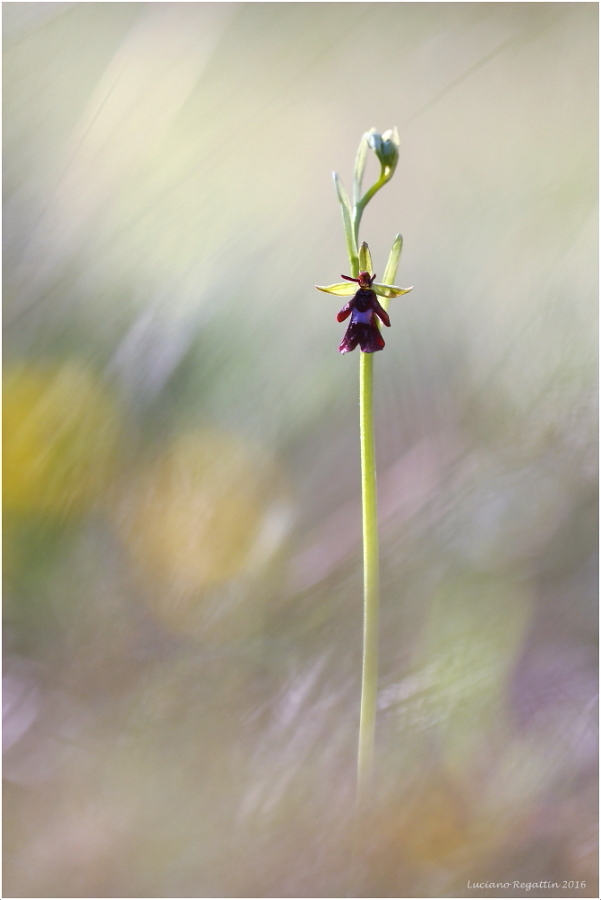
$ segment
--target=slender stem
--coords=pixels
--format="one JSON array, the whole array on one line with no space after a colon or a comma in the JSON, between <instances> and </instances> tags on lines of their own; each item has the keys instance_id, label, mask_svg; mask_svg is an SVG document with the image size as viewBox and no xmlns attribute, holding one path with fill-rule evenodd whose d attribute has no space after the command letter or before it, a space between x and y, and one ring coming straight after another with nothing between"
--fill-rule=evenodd
<instances>
[{"instance_id":1,"label":"slender stem","mask_svg":"<svg viewBox=\"0 0 601 900\"><path fill-rule=\"evenodd\" d=\"M392 172L382 167L380 177L359 201L354 205L353 214L353 229L356 248L359 246L358 236L360 224L363 212L366 206L373 197L390 179Z\"/></svg>"},{"instance_id":2,"label":"slender stem","mask_svg":"<svg viewBox=\"0 0 601 900\"><path fill-rule=\"evenodd\" d=\"M360 357L360 421L363 543L364 578L364 613L362 681L358 757L358 804L363 805L371 778L373 762L377 697L378 659L379 556L378 539L375 446L373 420L373 354L361 352Z\"/></svg>"}]
</instances>

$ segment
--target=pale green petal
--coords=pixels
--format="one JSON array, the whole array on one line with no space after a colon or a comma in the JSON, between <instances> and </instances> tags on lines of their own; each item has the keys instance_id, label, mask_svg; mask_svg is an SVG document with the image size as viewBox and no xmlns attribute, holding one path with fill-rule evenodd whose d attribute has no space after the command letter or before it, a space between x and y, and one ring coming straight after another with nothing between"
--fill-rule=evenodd
<instances>
[{"instance_id":1,"label":"pale green petal","mask_svg":"<svg viewBox=\"0 0 601 900\"><path fill-rule=\"evenodd\" d=\"M340 296L349 296L355 294L358 289L358 285L350 282L344 282L342 283L338 283L327 286L315 286L318 290Z\"/></svg>"},{"instance_id":2,"label":"pale green petal","mask_svg":"<svg viewBox=\"0 0 601 900\"><path fill-rule=\"evenodd\" d=\"M391 298L405 294L413 290L413 286L406 288L401 288L393 285L373 283L372 288L375 292L377 294L386 298Z\"/></svg>"}]
</instances>

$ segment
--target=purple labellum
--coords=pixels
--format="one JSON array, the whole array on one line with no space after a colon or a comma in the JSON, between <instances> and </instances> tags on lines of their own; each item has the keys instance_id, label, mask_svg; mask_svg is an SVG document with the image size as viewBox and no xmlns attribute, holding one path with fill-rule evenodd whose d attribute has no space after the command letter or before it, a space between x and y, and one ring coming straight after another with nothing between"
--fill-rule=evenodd
<instances>
[{"instance_id":1,"label":"purple labellum","mask_svg":"<svg viewBox=\"0 0 601 900\"><path fill-rule=\"evenodd\" d=\"M378 326L376 316L389 328L390 321L387 313L380 304L375 293L371 288L371 284L375 279L375 275L371 276L366 272L360 272L357 279L342 275L345 280L353 281L359 284L359 289L351 299L340 311L337 316L337 321L342 322L350 315L351 319L344 337L338 349L343 354L354 350L359 343L362 352L371 353L384 349L385 343Z\"/></svg>"}]
</instances>

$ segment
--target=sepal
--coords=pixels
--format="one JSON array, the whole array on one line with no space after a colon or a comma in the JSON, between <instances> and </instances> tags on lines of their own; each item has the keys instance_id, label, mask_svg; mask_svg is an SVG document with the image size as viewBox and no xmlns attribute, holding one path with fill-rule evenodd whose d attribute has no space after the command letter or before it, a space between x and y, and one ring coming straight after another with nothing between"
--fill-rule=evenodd
<instances>
[{"instance_id":1,"label":"sepal","mask_svg":"<svg viewBox=\"0 0 601 900\"><path fill-rule=\"evenodd\" d=\"M325 286L315 286L318 290L340 296L350 296L355 294L357 290L357 285L352 283L343 282Z\"/></svg>"},{"instance_id":2,"label":"sepal","mask_svg":"<svg viewBox=\"0 0 601 900\"><path fill-rule=\"evenodd\" d=\"M359 270L362 272L367 272L371 275L373 275L373 264L371 254L367 242L362 242L359 249Z\"/></svg>"}]
</instances>

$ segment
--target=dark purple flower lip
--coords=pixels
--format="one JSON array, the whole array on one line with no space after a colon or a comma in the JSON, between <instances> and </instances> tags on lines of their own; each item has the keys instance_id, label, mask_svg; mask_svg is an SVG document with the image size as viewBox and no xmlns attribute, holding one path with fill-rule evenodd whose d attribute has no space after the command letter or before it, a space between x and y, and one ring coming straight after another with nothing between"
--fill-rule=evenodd
<instances>
[{"instance_id":1,"label":"dark purple flower lip","mask_svg":"<svg viewBox=\"0 0 601 900\"><path fill-rule=\"evenodd\" d=\"M351 321L342 341L338 349L341 354L353 351L359 343L361 351L365 353L373 353L381 350L385 347L385 342L377 326L364 323Z\"/></svg>"},{"instance_id":2,"label":"dark purple flower lip","mask_svg":"<svg viewBox=\"0 0 601 900\"><path fill-rule=\"evenodd\" d=\"M351 320L339 349L340 354L350 352L359 344L363 352L369 353L378 351L383 349L385 345L377 324L377 318L381 319L385 326L390 327L390 318L379 302L375 292L370 288L375 276L370 276L368 272L360 272L358 279L342 276L350 281L354 281L360 285L359 289L354 295L337 314L337 321L342 322L351 315Z\"/></svg>"}]
</instances>

